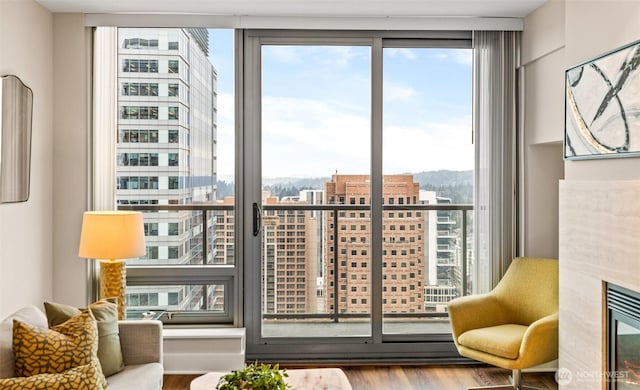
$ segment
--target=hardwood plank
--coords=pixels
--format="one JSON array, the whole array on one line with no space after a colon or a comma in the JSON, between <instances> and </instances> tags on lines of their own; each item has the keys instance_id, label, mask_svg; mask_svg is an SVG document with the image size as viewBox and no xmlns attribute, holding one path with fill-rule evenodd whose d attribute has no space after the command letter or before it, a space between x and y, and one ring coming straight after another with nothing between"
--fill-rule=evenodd
<instances>
[{"instance_id":1,"label":"hardwood plank","mask_svg":"<svg viewBox=\"0 0 640 390\"><path fill-rule=\"evenodd\" d=\"M503 384L507 383L511 371L487 366L408 366L349 366L341 367L348 378L354 390L450 390L461 390L473 386L481 386ZM539 387L543 389L554 390L558 389L553 373L524 373L523 378L524 384ZM188 390L190 382L199 375L165 375L163 390ZM294 368L303 368L297 364Z\"/></svg>"}]
</instances>

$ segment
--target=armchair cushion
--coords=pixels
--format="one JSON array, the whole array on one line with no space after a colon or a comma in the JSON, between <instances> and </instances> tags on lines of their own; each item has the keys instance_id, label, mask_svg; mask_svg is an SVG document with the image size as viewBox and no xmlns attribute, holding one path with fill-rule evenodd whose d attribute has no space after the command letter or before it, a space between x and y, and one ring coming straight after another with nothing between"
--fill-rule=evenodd
<instances>
[{"instance_id":1,"label":"armchair cushion","mask_svg":"<svg viewBox=\"0 0 640 390\"><path fill-rule=\"evenodd\" d=\"M463 346L488 353L494 355L509 359L517 359L524 334L527 330L527 326L512 324L508 324L469 330L459 336L458 343Z\"/></svg>"},{"instance_id":2,"label":"armchair cushion","mask_svg":"<svg viewBox=\"0 0 640 390\"><path fill-rule=\"evenodd\" d=\"M456 343L458 342L458 337L462 334L473 329L489 327L502 324L507 323L507 314L495 296L491 294L468 296L455 299L449 302L448 307L449 317L450 315L453 336Z\"/></svg>"}]
</instances>

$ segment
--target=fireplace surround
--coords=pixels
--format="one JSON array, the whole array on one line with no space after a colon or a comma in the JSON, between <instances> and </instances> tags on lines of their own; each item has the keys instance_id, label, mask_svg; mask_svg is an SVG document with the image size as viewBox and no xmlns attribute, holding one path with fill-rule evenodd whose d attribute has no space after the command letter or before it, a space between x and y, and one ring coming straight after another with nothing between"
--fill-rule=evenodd
<instances>
[{"instance_id":1,"label":"fireplace surround","mask_svg":"<svg viewBox=\"0 0 640 390\"><path fill-rule=\"evenodd\" d=\"M611 376L607 353L607 286L614 284L632 290L640 291L640 180L562 180L560 184L559 205L559 269L560 275L559 288L559 354L558 369L560 373L571 374L558 387L562 390L606 390L609 385L607 378Z\"/></svg>"}]
</instances>

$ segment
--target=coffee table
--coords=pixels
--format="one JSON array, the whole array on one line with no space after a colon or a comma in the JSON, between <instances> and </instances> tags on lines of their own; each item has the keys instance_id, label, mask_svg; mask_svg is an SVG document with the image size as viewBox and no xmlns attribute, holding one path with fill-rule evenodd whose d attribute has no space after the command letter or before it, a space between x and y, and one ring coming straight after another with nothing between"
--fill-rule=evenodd
<instances>
[{"instance_id":1,"label":"coffee table","mask_svg":"<svg viewBox=\"0 0 640 390\"><path fill-rule=\"evenodd\" d=\"M338 368L318 368L314 369L286 369L288 376L286 382L291 385L293 390L353 390L346 376L342 370ZM190 383L190 390L214 390L220 378L226 374L226 372L211 372L196 378Z\"/></svg>"}]
</instances>

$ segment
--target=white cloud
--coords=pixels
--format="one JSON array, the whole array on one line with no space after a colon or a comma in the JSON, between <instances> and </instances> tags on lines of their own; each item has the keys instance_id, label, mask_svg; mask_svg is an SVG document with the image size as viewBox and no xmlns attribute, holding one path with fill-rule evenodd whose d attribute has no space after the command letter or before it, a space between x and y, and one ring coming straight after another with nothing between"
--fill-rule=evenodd
<instances>
[{"instance_id":1,"label":"white cloud","mask_svg":"<svg viewBox=\"0 0 640 390\"><path fill-rule=\"evenodd\" d=\"M330 101L307 99L264 97L262 146L263 177L280 177L287 176L310 177L328 176L337 171L346 174L368 173L370 168L370 119L368 107L343 106ZM389 126L385 128L384 143L384 173L416 172L441 169L462 170L473 169L474 163L470 118L452 118L451 122L433 123L421 123L410 126ZM217 150L218 172L220 176L233 175L234 159L234 132L233 95L221 94L218 98L218 137Z\"/></svg>"},{"instance_id":2,"label":"white cloud","mask_svg":"<svg viewBox=\"0 0 640 390\"><path fill-rule=\"evenodd\" d=\"M474 163L473 145L471 141L471 120L467 121L454 121L447 123L425 123L412 127L390 126L385 129L386 133L384 139L384 173L418 172L423 171L444 169L455 170L464 170L473 169Z\"/></svg>"},{"instance_id":3,"label":"white cloud","mask_svg":"<svg viewBox=\"0 0 640 390\"><path fill-rule=\"evenodd\" d=\"M285 64L300 64L304 63L308 66L318 65L336 67L342 68L348 66L353 58L363 55L369 51L362 47L344 46L298 46L276 45L263 46L263 56Z\"/></svg>"},{"instance_id":4,"label":"white cloud","mask_svg":"<svg viewBox=\"0 0 640 390\"><path fill-rule=\"evenodd\" d=\"M268 177L283 176L326 176L336 171L366 172L369 165L369 138L370 121L368 115L339 106L331 102L318 100L265 97L263 107L263 156L263 175Z\"/></svg>"},{"instance_id":5,"label":"white cloud","mask_svg":"<svg viewBox=\"0 0 640 390\"><path fill-rule=\"evenodd\" d=\"M417 57L414 51L406 48L387 48L386 47L385 52L386 53L392 57L401 56L405 58L406 59L413 60L417 58Z\"/></svg>"},{"instance_id":6,"label":"white cloud","mask_svg":"<svg viewBox=\"0 0 640 390\"><path fill-rule=\"evenodd\" d=\"M302 63L299 50L295 46L273 45L264 47L265 52L262 53L267 54L277 61L288 64L295 64Z\"/></svg>"},{"instance_id":7,"label":"white cloud","mask_svg":"<svg viewBox=\"0 0 640 390\"><path fill-rule=\"evenodd\" d=\"M470 50L454 50L452 53L452 58L456 63L464 65L471 65L472 63L472 51Z\"/></svg>"},{"instance_id":8,"label":"white cloud","mask_svg":"<svg viewBox=\"0 0 640 390\"><path fill-rule=\"evenodd\" d=\"M330 66L345 67L349 65L352 59L365 53L362 47L355 48L350 46L327 46L329 47L311 48L315 54L315 58L318 62L318 63Z\"/></svg>"},{"instance_id":9,"label":"white cloud","mask_svg":"<svg viewBox=\"0 0 640 390\"><path fill-rule=\"evenodd\" d=\"M410 86L391 82L388 81L384 83L384 99L391 101L407 101L415 98L418 94L416 90Z\"/></svg>"},{"instance_id":10,"label":"white cloud","mask_svg":"<svg viewBox=\"0 0 640 390\"><path fill-rule=\"evenodd\" d=\"M434 53L430 56L434 59L444 61L451 61L457 64L466 65L472 65L472 51L465 49L451 49L444 53L442 52Z\"/></svg>"},{"instance_id":11,"label":"white cloud","mask_svg":"<svg viewBox=\"0 0 640 390\"><path fill-rule=\"evenodd\" d=\"M370 168L370 118L367 110L351 111L327 101L304 99L276 98L266 98L263 111L263 175L268 177L289 176L303 176L310 177L327 176L337 171L343 173L368 173ZM384 172L389 173L418 172L428 170L444 169L459 170L473 169L474 163L470 118L454 119L449 123L422 123L411 126L390 126L385 128L384 145Z\"/></svg>"}]
</instances>

